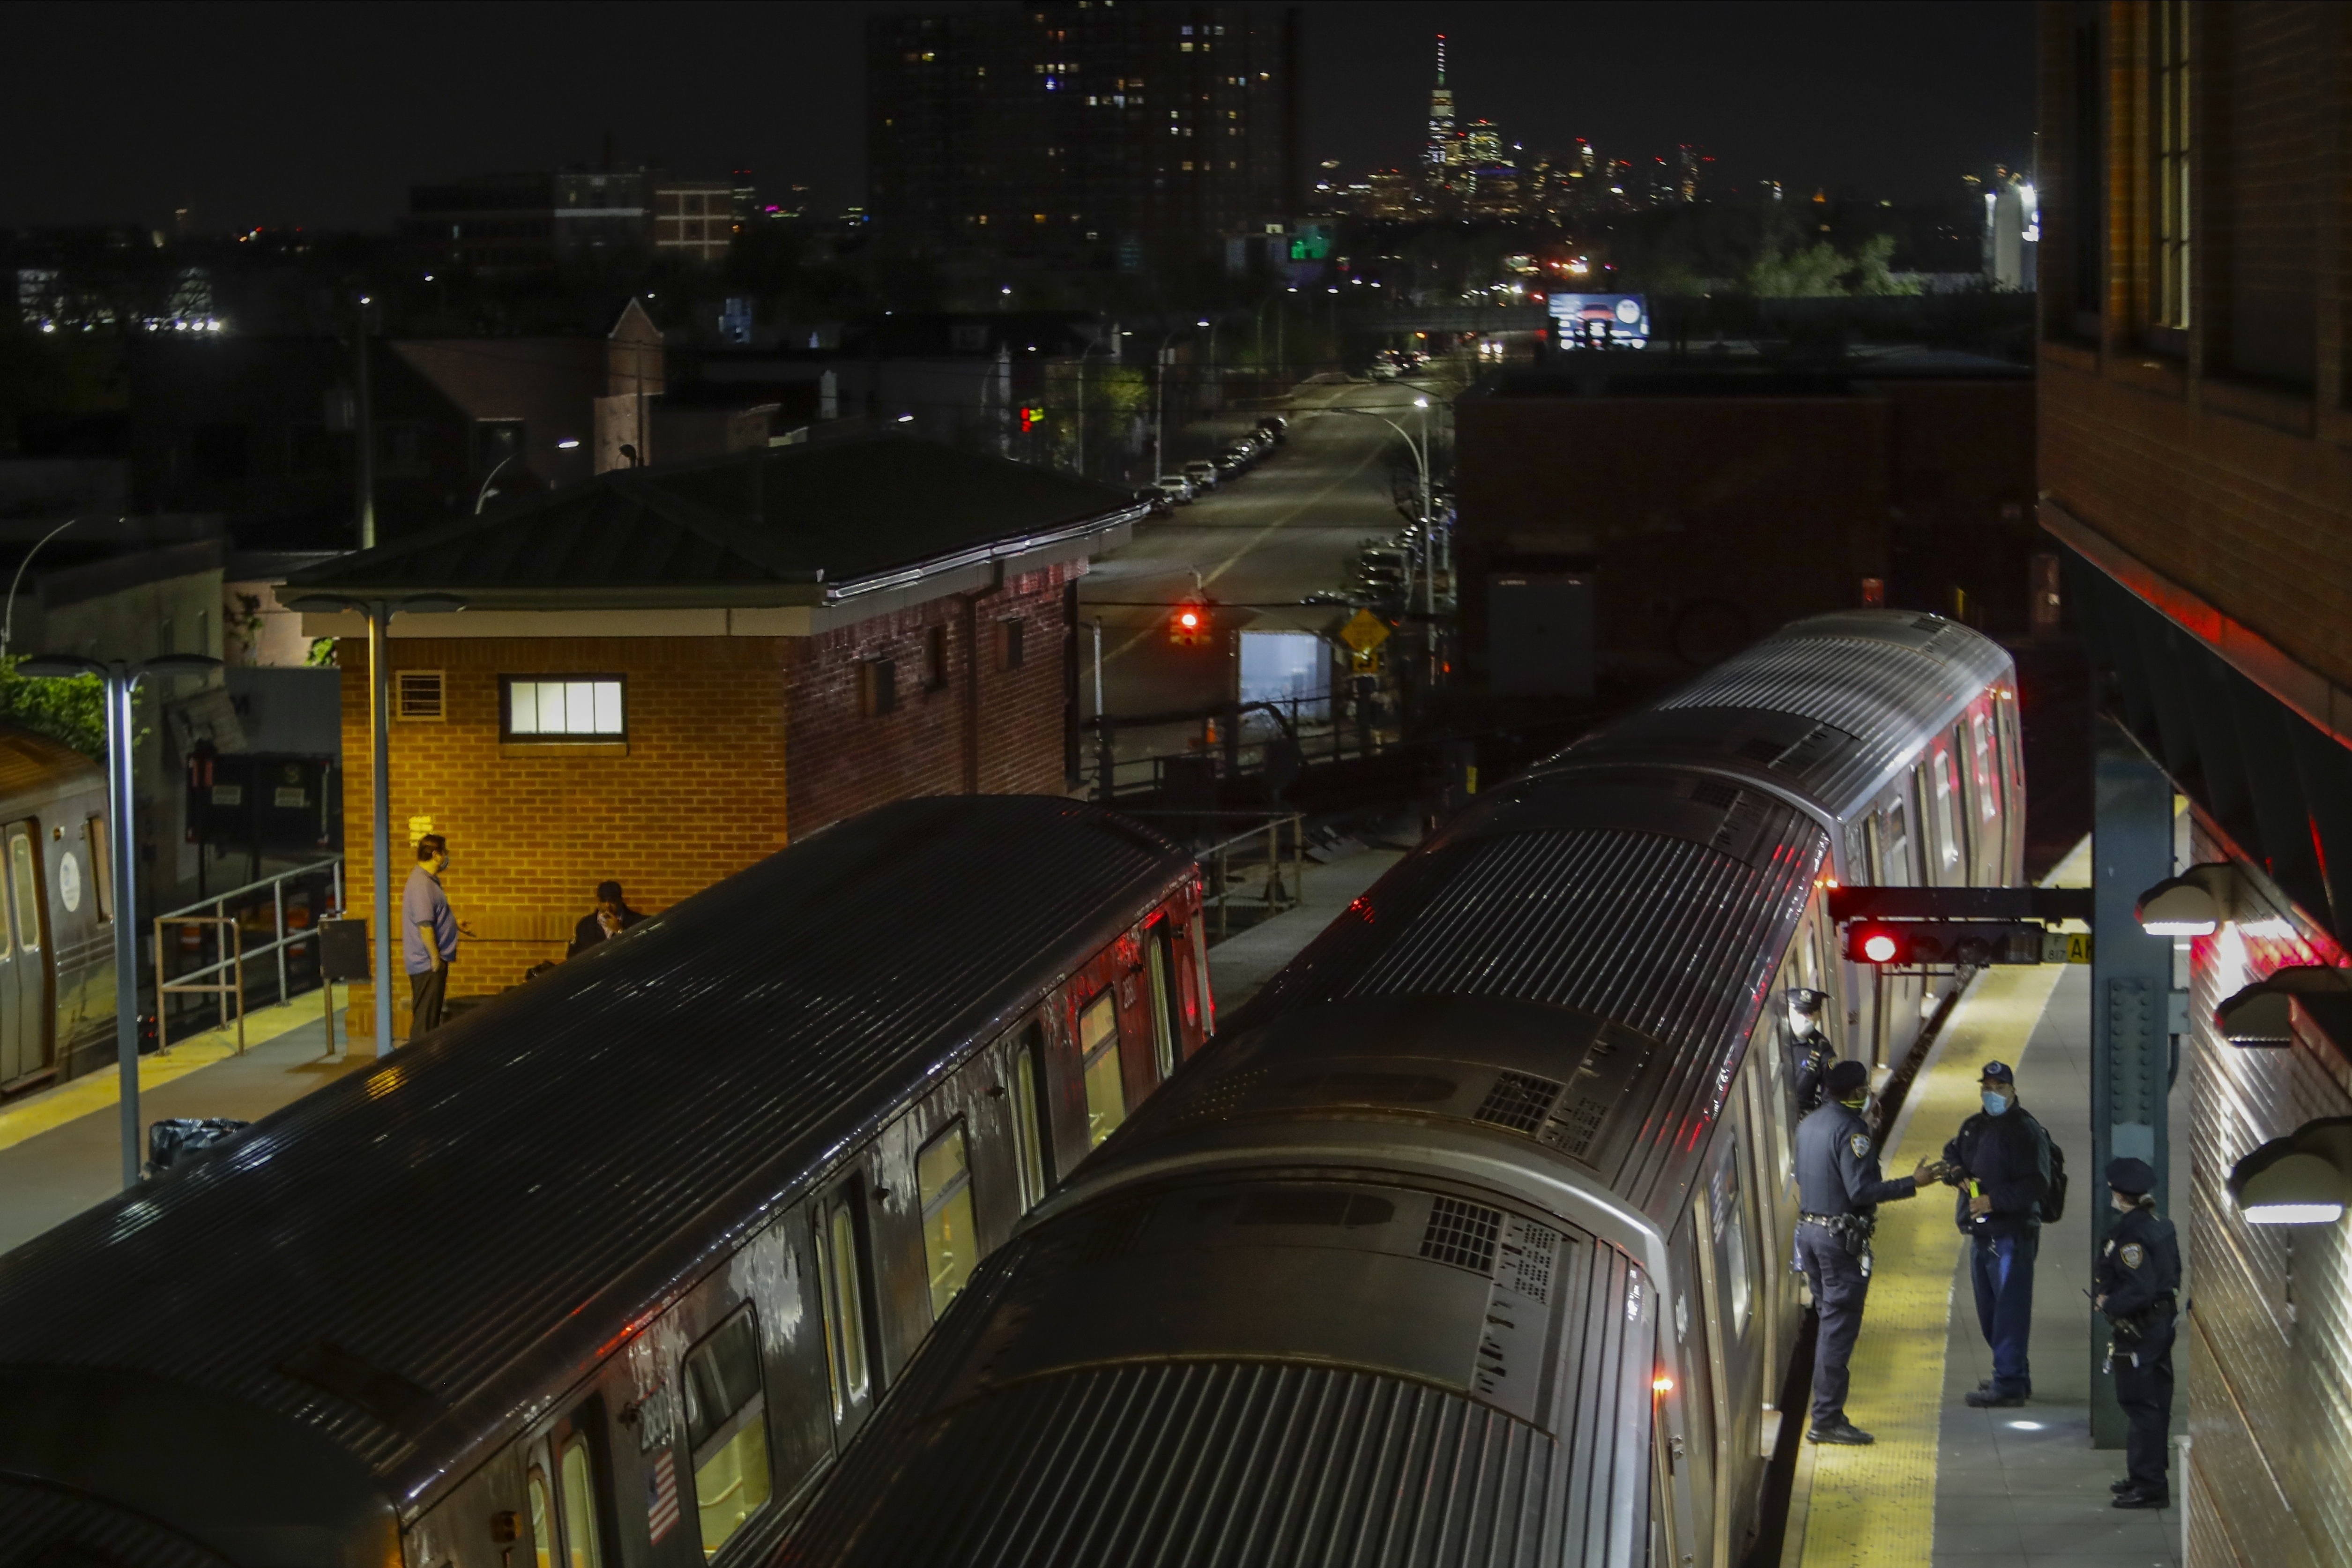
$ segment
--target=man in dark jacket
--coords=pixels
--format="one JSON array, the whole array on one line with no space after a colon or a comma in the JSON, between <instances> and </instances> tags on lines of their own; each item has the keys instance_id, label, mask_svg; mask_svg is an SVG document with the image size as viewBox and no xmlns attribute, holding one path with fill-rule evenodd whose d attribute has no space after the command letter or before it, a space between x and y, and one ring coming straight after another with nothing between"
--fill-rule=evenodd
<instances>
[{"instance_id":1,"label":"man in dark jacket","mask_svg":"<svg viewBox=\"0 0 2352 1568\"><path fill-rule=\"evenodd\" d=\"M1810 1442L1864 1446L1875 1440L1845 1416L1850 1359L1859 1332L1866 1298L1870 1261L1869 1240L1878 1203L1912 1197L1921 1183L1936 1179L1936 1167L1923 1161L1911 1176L1886 1179L1882 1172L1874 1137L1863 1113L1867 1101L1868 1068L1855 1061L1836 1062L1824 1076L1825 1100L1798 1127L1794 1160L1801 1214L1796 1234L1797 1255L1819 1314Z\"/></svg>"},{"instance_id":2,"label":"man in dark jacket","mask_svg":"<svg viewBox=\"0 0 2352 1568\"><path fill-rule=\"evenodd\" d=\"M2095 1305L2109 1319L2112 1335L2106 1364L2115 1376L2117 1401L2128 1419L2126 1479L2112 1485L2117 1509L2161 1509L2170 1505L2167 1465L2174 1373L2171 1359L2181 1269L2174 1226L2158 1216L2149 1195L2155 1181L2154 1169L2144 1160L2126 1156L2110 1161L2105 1173L2117 1217L2095 1269Z\"/></svg>"},{"instance_id":3,"label":"man in dark jacket","mask_svg":"<svg viewBox=\"0 0 2352 1568\"><path fill-rule=\"evenodd\" d=\"M1955 1220L1972 1241L1971 1274L1980 1330L1993 1354L1994 1375L1965 1396L1968 1406L1982 1408L2022 1406L2032 1396L2029 1342L2042 1204L2052 1176L2049 1135L2019 1103L2012 1068L1996 1060L1986 1063L1979 1084L1983 1109L1968 1119L1944 1150L1943 1164L1954 1170L1960 1190Z\"/></svg>"},{"instance_id":4,"label":"man in dark jacket","mask_svg":"<svg viewBox=\"0 0 2352 1568\"><path fill-rule=\"evenodd\" d=\"M609 880L599 883L595 891L596 907L576 924L574 936L566 953L567 958L578 956L646 918L643 914L627 906L620 883Z\"/></svg>"}]
</instances>

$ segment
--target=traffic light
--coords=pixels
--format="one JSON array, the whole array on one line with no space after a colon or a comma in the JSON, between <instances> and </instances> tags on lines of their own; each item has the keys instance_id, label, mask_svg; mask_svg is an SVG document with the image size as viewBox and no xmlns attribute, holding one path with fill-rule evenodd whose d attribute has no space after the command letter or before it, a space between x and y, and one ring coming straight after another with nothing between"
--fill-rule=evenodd
<instances>
[{"instance_id":1,"label":"traffic light","mask_svg":"<svg viewBox=\"0 0 2352 1568\"><path fill-rule=\"evenodd\" d=\"M1024 405L1019 408L1020 426L1021 432L1025 434L1034 431L1045 419L1045 412L1040 405Z\"/></svg>"},{"instance_id":2,"label":"traffic light","mask_svg":"<svg viewBox=\"0 0 2352 1568\"><path fill-rule=\"evenodd\" d=\"M1978 920L1863 920L1851 922L1846 928L1845 956L1852 961L1889 967L2087 961L2087 938L2054 933L2039 923Z\"/></svg>"},{"instance_id":3,"label":"traffic light","mask_svg":"<svg viewBox=\"0 0 2352 1568\"><path fill-rule=\"evenodd\" d=\"M1177 605L1171 612L1169 626L1169 641L1172 645L1196 646L1205 643L1211 629L1211 618L1208 603L1201 601L1188 601Z\"/></svg>"}]
</instances>

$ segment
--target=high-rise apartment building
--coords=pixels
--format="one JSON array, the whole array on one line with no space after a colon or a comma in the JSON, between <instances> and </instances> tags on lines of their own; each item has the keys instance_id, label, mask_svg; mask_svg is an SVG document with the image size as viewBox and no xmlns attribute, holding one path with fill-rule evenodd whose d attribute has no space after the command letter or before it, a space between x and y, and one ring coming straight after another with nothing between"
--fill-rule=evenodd
<instances>
[{"instance_id":1,"label":"high-rise apartment building","mask_svg":"<svg viewBox=\"0 0 2352 1568\"><path fill-rule=\"evenodd\" d=\"M1105 0L1039 0L1030 5L875 17L868 25L869 211L877 231L906 243L1097 266L1171 246L1205 247L1299 213L1296 16L1270 18L1236 5L1140 5Z\"/></svg>"},{"instance_id":2,"label":"high-rise apartment building","mask_svg":"<svg viewBox=\"0 0 2352 1568\"><path fill-rule=\"evenodd\" d=\"M1460 155L1456 144L1453 95L1446 78L1446 41L1444 35L1436 36L1436 74L1432 91L1425 156L1433 182L1443 183Z\"/></svg>"}]
</instances>

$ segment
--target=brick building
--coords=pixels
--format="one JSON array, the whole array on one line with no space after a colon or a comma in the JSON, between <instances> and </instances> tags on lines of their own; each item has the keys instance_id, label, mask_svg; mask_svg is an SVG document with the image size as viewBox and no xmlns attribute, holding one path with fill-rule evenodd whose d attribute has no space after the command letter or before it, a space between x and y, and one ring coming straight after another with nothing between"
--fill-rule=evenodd
<instances>
[{"instance_id":1,"label":"brick building","mask_svg":"<svg viewBox=\"0 0 2352 1568\"><path fill-rule=\"evenodd\" d=\"M1593 584L1594 661L1604 676L1642 685L1700 669L1790 619L1864 601L1864 580L1875 580L1886 602L1937 611L1998 633L2022 630L2033 490L2033 379L2024 367L1954 352L1890 350L1823 370L1773 369L1749 357L1636 365L1633 355L1585 356L1586 363L1499 374L1457 402L1458 559L1465 654L1475 673L1491 674L1488 605L1492 580L1537 573L1588 574Z\"/></svg>"},{"instance_id":2,"label":"brick building","mask_svg":"<svg viewBox=\"0 0 2352 1568\"><path fill-rule=\"evenodd\" d=\"M2173 1483L2187 1510L2187 1562L2193 1568L2342 1562L2351 1533L2352 1245L2343 1221L2254 1224L2231 1180L2241 1160L2284 1152L2311 1123L2352 1115L2352 1031L2341 1008L2282 994L2289 985L2340 986L2352 934L2352 420L2347 398L2346 98L2352 23L2345 6L2312 3L2044 5L2042 9L2040 520L2065 558L2067 599L2106 694L2097 736L2099 918L2092 1031L2095 1149L2153 1158L2190 1263L2178 1350L2192 1443ZM2197 863L2211 934L2171 939L2133 927L2134 892ZM2119 987L2176 995L2170 1039ZM2170 1147L2166 1082L2187 1099L2188 1150ZM2223 1026L2266 995L2277 1005L2273 1027Z\"/></svg>"},{"instance_id":3,"label":"brick building","mask_svg":"<svg viewBox=\"0 0 2352 1568\"><path fill-rule=\"evenodd\" d=\"M908 438L799 445L602 476L466 525L298 573L282 593L389 601L391 807L396 879L422 832L446 833L456 860L446 885L473 935L451 977L453 996L488 995L562 952L599 880L622 880L635 906L655 913L824 825L899 797L951 792L1062 792L1075 752L1075 586L1092 553L1120 541L1140 510L1124 492ZM364 626L358 613L305 613L306 632L342 637L346 834L355 904L373 878ZM462 598L458 613L398 613L399 601L424 593ZM352 1013L363 1030L373 1004L362 995Z\"/></svg>"}]
</instances>

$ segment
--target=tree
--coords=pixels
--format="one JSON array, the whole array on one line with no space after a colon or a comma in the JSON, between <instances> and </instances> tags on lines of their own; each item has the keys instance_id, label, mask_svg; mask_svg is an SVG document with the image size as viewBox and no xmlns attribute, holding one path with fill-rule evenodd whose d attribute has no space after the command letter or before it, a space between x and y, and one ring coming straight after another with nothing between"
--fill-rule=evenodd
<instances>
[{"instance_id":1,"label":"tree","mask_svg":"<svg viewBox=\"0 0 2352 1568\"><path fill-rule=\"evenodd\" d=\"M102 763L106 758L105 682L95 674L64 678L27 678L16 673L22 657L0 657L0 721L47 737Z\"/></svg>"}]
</instances>

